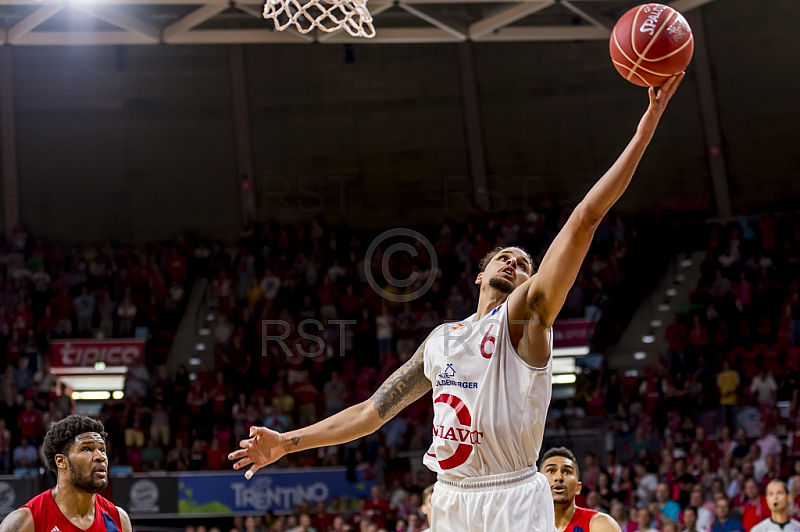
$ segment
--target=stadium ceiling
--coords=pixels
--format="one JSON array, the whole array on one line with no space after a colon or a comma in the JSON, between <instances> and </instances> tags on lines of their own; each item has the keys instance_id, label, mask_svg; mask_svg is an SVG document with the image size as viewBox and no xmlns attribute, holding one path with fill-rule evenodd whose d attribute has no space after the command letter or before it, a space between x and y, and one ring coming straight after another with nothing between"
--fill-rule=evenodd
<instances>
[{"instance_id":1,"label":"stadium ceiling","mask_svg":"<svg viewBox=\"0 0 800 532\"><path fill-rule=\"evenodd\" d=\"M369 0L368 7L373 15L377 34L373 39L353 38L345 32L301 34L292 30L279 32L261 16L263 4L254 4L247 1L210 0L0 0L0 44L19 46L191 44L348 43L438 43L472 41L477 42L566 41L607 40L615 20L627 10L645 0L527 0L523 1L483 0ZM714 0L673 0L670 5L684 13Z\"/></svg>"}]
</instances>

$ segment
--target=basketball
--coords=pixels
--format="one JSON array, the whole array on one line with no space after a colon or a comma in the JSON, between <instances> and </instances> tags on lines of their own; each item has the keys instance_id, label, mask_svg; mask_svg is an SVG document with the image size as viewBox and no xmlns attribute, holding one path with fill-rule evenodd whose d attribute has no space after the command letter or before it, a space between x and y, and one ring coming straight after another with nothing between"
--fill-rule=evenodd
<instances>
[{"instance_id":1,"label":"basketball","mask_svg":"<svg viewBox=\"0 0 800 532\"><path fill-rule=\"evenodd\" d=\"M649 3L631 9L621 17L613 29L610 41L610 52L613 63L619 73L630 82L643 87L660 86L670 77L684 70L690 62L694 51L694 42L691 28L681 13L666 5L654 3Z\"/></svg>"}]
</instances>

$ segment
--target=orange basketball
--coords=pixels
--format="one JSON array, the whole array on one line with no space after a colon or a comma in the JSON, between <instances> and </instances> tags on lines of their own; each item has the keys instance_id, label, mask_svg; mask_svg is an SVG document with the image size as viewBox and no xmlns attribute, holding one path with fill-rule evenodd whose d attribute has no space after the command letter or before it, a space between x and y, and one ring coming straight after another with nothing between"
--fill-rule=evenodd
<instances>
[{"instance_id":1,"label":"orange basketball","mask_svg":"<svg viewBox=\"0 0 800 532\"><path fill-rule=\"evenodd\" d=\"M614 65L621 75L634 84L645 87L660 86L670 77L684 70L690 62L694 51L694 42L691 28L685 19L679 12L668 6L655 3L650 3L633 8L623 15L614 27L610 40L610 52Z\"/></svg>"}]
</instances>

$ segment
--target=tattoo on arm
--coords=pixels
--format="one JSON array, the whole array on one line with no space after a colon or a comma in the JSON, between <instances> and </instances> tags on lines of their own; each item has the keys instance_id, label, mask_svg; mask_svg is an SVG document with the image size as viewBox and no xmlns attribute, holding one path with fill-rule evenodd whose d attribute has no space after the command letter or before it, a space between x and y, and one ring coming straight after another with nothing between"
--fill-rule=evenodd
<instances>
[{"instance_id":1,"label":"tattoo on arm","mask_svg":"<svg viewBox=\"0 0 800 532\"><path fill-rule=\"evenodd\" d=\"M291 439L293 445L296 446L299 444L299 439L297 436L293 436Z\"/></svg>"},{"instance_id":2,"label":"tattoo on arm","mask_svg":"<svg viewBox=\"0 0 800 532\"><path fill-rule=\"evenodd\" d=\"M425 343L423 342L411 359L392 374L373 395L371 399L381 419L386 420L391 419L406 407L420 398L432 388L431 383L424 374L424 351Z\"/></svg>"}]
</instances>

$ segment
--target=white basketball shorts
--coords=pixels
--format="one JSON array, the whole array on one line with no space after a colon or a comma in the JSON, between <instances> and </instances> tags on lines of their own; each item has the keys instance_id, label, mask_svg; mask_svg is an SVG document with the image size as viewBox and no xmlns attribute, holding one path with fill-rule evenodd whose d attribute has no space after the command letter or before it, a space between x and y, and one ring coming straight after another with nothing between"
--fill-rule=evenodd
<instances>
[{"instance_id":1,"label":"white basketball shorts","mask_svg":"<svg viewBox=\"0 0 800 532\"><path fill-rule=\"evenodd\" d=\"M553 498L546 477L532 467L518 472L452 481L440 478L435 485L431 500L431 532L556 532Z\"/></svg>"}]
</instances>

